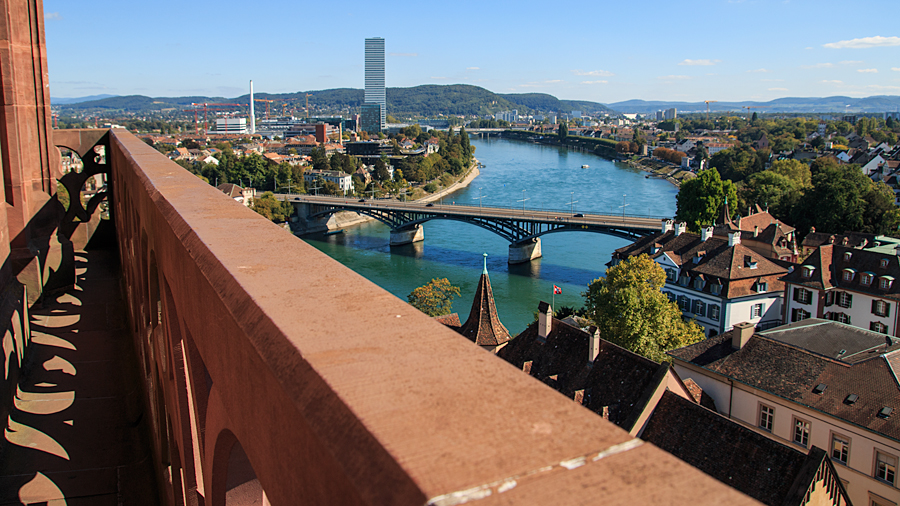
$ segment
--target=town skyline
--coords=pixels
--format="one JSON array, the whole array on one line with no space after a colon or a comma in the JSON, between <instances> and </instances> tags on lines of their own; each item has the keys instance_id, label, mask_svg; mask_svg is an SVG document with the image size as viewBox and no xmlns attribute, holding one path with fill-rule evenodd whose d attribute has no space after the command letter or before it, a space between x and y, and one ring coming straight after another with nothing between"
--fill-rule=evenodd
<instances>
[{"instance_id":1,"label":"town skyline","mask_svg":"<svg viewBox=\"0 0 900 506\"><path fill-rule=\"evenodd\" d=\"M271 2L258 21L248 25L240 4L197 2L186 5L166 1L152 5L125 5L104 1L87 4L49 0L44 2L51 89L55 97L77 97L101 94L163 96L233 96L245 93L252 78L260 92L278 93L337 88L362 88L364 75L364 38L385 38L386 87L408 87L426 84L473 84L498 93L547 93L565 100L585 100L607 103L636 99L665 101L740 100L765 101L783 97L900 95L900 67L895 59L900 38L887 30L862 23L841 26L835 15L847 7L834 2L743 0L693 2L678 6L649 1L623 6L599 6L565 2L548 11L543 3L527 2L513 12L499 6L461 2L449 9L433 7L406 11L384 10L372 5L351 3L337 13L324 5L312 5L293 15L269 16L265 13L291 12L289 3ZM889 12L891 5L885 0L869 0L853 7L869 13ZM113 68L102 65L103 57L117 61ZM654 13L653 19L640 19L635 13ZM94 55L79 48L104 47ZM141 26L153 26L153 33L142 31ZM82 42L71 44L74 35Z\"/></svg>"}]
</instances>

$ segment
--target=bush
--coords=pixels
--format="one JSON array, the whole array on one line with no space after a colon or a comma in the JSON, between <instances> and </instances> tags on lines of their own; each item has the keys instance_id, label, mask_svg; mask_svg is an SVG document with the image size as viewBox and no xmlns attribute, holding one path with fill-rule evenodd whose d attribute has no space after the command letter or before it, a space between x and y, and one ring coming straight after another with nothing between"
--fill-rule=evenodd
<instances>
[{"instance_id":1,"label":"bush","mask_svg":"<svg viewBox=\"0 0 900 506\"><path fill-rule=\"evenodd\" d=\"M424 186L424 190L429 193L433 193L437 191L438 187L434 182L430 182Z\"/></svg>"}]
</instances>

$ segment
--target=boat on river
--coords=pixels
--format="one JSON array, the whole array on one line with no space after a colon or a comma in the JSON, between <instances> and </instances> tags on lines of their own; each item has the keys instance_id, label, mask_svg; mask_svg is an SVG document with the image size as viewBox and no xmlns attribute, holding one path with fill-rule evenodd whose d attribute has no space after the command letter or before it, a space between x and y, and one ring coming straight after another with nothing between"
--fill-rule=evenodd
<instances>
[{"instance_id":1,"label":"boat on river","mask_svg":"<svg viewBox=\"0 0 900 506\"><path fill-rule=\"evenodd\" d=\"M581 166L582 169L586 169L589 168L589 165L585 164Z\"/></svg>"}]
</instances>

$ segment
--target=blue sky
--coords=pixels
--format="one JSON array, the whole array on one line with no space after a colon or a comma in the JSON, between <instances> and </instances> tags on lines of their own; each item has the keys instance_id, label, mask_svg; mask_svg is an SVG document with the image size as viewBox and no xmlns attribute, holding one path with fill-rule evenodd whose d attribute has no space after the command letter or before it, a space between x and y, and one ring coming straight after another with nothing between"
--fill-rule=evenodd
<instances>
[{"instance_id":1,"label":"blue sky","mask_svg":"<svg viewBox=\"0 0 900 506\"><path fill-rule=\"evenodd\" d=\"M425 84L473 84L498 93L546 92L560 98L608 103L631 99L683 101L767 100L784 97L900 95L900 27L892 20L898 12L896 0L761 0L653 1L641 0L476 2L466 0L401 3L384 2L186 1L127 2L104 0L44 0L51 92L53 97L76 97L99 94L166 96L203 95L233 97L246 93L251 78L257 92L282 93L345 87L363 88L364 37L380 37L386 40L386 86L407 87Z\"/></svg>"}]
</instances>

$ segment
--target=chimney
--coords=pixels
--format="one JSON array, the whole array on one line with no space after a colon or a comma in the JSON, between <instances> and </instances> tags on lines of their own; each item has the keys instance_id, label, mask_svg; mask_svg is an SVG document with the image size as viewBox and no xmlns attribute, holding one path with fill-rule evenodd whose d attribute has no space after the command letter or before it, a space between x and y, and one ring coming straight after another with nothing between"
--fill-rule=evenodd
<instances>
[{"instance_id":1,"label":"chimney","mask_svg":"<svg viewBox=\"0 0 900 506\"><path fill-rule=\"evenodd\" d=\"M740 244L740 240L741 232L739 231L733 231L728 234L728 246L731 247L736 246L734 245Z\"/></svg>"},{"instance_id":2,"label":"chimney","mask_svg":"<svg viewBox=\"0 0 900 506\"><path fill-rule=\"evenodd\" d=\"M552 327L552 309L549 303L541 301L539 305L538 324L538 334L540 338L546 339L551 331Z\"/></svg>"},{"instance_id":3,"label":"chimney","mask_svg":"<svg viewBox=\"0 0 900 506\"><path fill-rule=\"evenodd\" d=\"M737 220L736 224L739 229L741 228L741 222L742 218L740 214L739 214L737 218Z\"/></svg>"},{"instance_id":4,"label":"chimney","mask_svg":"<svg viewBox=\"0 0 900 506\"><path fill-rule=\"evenodd\" d=\"M686 229L686 223L682 222L678 222L674 224L675 237L676 236L678 236L682 234Z\"/></svg>"},{"instance_id":5,"label":"chimney","mask_svg":"<svg viewBox=\"0 0 900 506\"><path fill-rule=\"evenodd\" d=\"M250 80L250 100L249 98L250 106L250 133L251 135L256 133L255 112L254 94L253 87L253 82L254 81Z\"/></svg>"},{"instance_id":6,"label":"chimney","mask_svg":"<svg viewBox=\"0 0 900 506\"><path fill-rule=\"evenodd\" d=\"M701 230L701 241L706 241L713 236L713 232L714 228L713 226L709 226L707 227L703 227Z\"/></svg>"},{"instance_id":7,"label":"chimney","mask_svg":"<svg viewBox=\"0 0 900 506\"><path fill-rule=\"evenodd\" d=\"M662 232L665 233L673 229L673 220L669 219L663 219L662 222Z\"/></svg>"},{"instance_id":8,"label":"chimney","mask_svg":"<svg viewBox=\"0 0 900 506\"><path fill-rule=\"evenodd\" d=\"M754 233L753 237L758 237L759 231L759 226L755 226L754 229Z\"/></svg>"},{"instance_id":9,"label":"chimney","mask_svg":"<svg viewBox=\"0 0 900 506\"><path fill-rule=\"evenodd\" d=\"M595 326L591 326L588 328L589 338L589 350L588 361L593 362L599 354L600 348L600 344L599 329Z\"/></svg>"},{"instance_id":10,"label":"chimney","mask_svg":"<svg viewBox=\"0 0 900 506\"><path fill-rule=\"evenodd\" d=\"M742 349L747 343L754 333L754 325L748 322L743 322L735 325L732 331L732 348L736 350Z\"/></svg>"}]
</instances>

